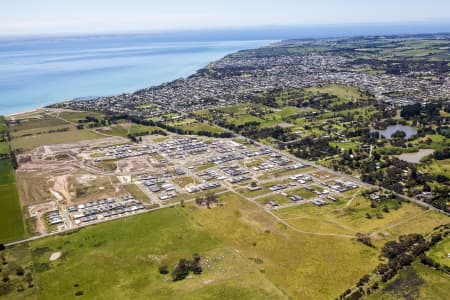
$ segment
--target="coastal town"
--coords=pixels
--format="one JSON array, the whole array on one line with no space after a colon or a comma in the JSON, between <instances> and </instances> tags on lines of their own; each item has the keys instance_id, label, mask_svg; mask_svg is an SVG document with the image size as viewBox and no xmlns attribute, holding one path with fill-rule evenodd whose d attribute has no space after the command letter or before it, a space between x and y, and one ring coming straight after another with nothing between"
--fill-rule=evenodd
<instances>
[{"instance_id":1,"label":"coastal town","mask_svg":"<svg viewBox=\"0 0 450 300\"><path fill-rule=\"evenodd\" d=\"M61 277L62 297L125 298L123 286L133 285L134 298L151 298L169 291L172 298L197 297L200 290L218 287L220 300L224 291L239 286L233 293L246 300L256 291L261 292L255 299L361 299L397 282L405 272L434 272L432 276L448 276L449 264L450 168L450 96L449 34L281 41L262 48L239 51L207 65L189 77L122 95L66 101L32 111L0 118L1 133L0 188L8 196L2 205L16 205L4 223L14 224L1 241L0 296L48 296ZM93 292L88 283L113 276L99 293ZM184 284L200 285L189 295ZM330 293L321 291L330 285L336 285ZM139 294L142 286L148 292Z\"/></svg>"},{"instance_id":2,"label":"coastal town","mask_svg":"<svg viewBox=\"0 0 450 300\"><path fill-rule=\"evenodd\" d=\"M245 102L264 90L302 88L335 84L353 86L374 96L376 100L399 106L416 103L425 103L436 100L449 98L450 92L449 66L436 64L432 60L428 70L407 68L402 69L396 65L409 57L395 56L395 43L392 47L394 52L392 57L385 57L377 52L362 48L366 40L344 40L296 41L285 41L255 50L248 50L229 55L199 70L194 75L155 87L141 90L131 94L125 94L109 97L101 97L93 100L65 102L56 106L75 109L106 112L117 114L128 114L146 118L158 116L173 112L187 113L203 109ZM374 60L380 60L377 64L385 64L390 58L397 69L393 70L383 65L378 70L370 67L371 59L366 58L370 53ZM447 44L446 35L430 36L430 40L443 52ZM376 41L383 47L389 48L385 44L390 40L379 36ZM410 38L406 36L396 38L406 44ZM331 51L316 51L321 47L331 47ZM300 47L305 48L304 52L289 51ZM406 52L410 49L405 45Z\"/></svg>"}]
</instances>

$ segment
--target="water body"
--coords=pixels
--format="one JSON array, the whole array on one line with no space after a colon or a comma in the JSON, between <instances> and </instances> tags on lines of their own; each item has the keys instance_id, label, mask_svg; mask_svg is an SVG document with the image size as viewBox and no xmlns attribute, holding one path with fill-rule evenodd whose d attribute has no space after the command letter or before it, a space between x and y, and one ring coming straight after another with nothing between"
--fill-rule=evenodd
<instances>
[{"instance_id":1,"label":"water body","mask_svg":"<svg viewBox=\"0 0 450 300\"><path fill-rule=\"evenodd\" d=\"M200 68L228 54L242 49L255 48L268 44L272 40L208 41L172 41L155 41L153 37L139 36L116 36L108 37L53 38L0 42L0 115L26 111L64 100L85 97L94 97L124 93L159 84L190 75Z\"/></svg>"},{"instance_id":2,"label":"water body","mask_svg":"<svg viewBox=\"0 0 450 300\"><path fill-rule=\"evenodd\" d=\"M297 38L316 38L367 35L445 32L450 31L450 23L437 24L350 25L254 28L250 29L218 30L155 34L53 37L0 37L0 115L26 111L68 99L94 97L124 93L174 80L181 77L186 77L210 62L219 59L227 54L243 49L256 48L277 40Z\"/></svg>"},{"instance_id":3,"label":"water body","mask_svg":"<svg viewBox=\"0 0 450 300\"><path fill-rule=\"evenodd\" d=\"M406 134L405 138L407 139L416 134L417 134L417 129L411 126L410 126L398 124L397 125L393 125L389 126L384 130L380 131L381 130L376 130L373 132L378 132L383 136L388 139L391 139L392 135L393 134L398 131L402 131Z\"/></svg>"}]
</instances>

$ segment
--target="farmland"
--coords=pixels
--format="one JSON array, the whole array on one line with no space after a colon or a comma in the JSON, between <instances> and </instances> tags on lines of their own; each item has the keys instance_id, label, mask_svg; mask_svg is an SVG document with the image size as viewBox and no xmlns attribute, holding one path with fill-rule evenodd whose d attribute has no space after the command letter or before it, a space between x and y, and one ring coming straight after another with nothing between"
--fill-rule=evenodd
<instances>
[{"instance_id":1,"label":"farmland","mask_svg":"<svg viewBox=\"0 0 450 300\"><path fill-rule=\"evenodd\" d=\"M0 227L4 229L0 231L0 243L10 242L24 237L26 234L25 227L23 221L22 212L18 194L17 192L15 178L11 163L8 159L0 160L0 213Z\"/></svg>"},{"instance_id":2,"label":"farmland","mask_svg":"<svg viewBox=\"0 0 450 300\"><path fill-rule=\"evenodd\" d=\"M94 132L85 129L81 130L77 129L74 124L70 123L73 117L73 113L67 115L67 120L63 119L56 113L51 113L43 111L38 111L31 114L27 114L14 118L10 128L12 138L11 143L13 149L20 152L31 150L39 146L51 144L55 144L68 143L85 140L103 137Z\"/></svg>"},{"instance_id":3,"label":"farmland","mask_svg":"<svg viewBox=\"0 0 450 300\"><path fill-rule=\"evenodd\" d=\"M36 274L36 283L40 288L40 297L47 299L73 298L75 292L82 291L87 298L111 299L111 297L145 299L150 296L155 299L165 299L183 297L190 299L224 296L233 297L247 297L251 294L255 299L274 298L284 298L283 294L246 258L244 258L228 244L211 234L191 220L191 216L179 208L163 210L133 218L84 229L74 234L60 236L29 244L34 265L40 266ZM202 256L204 271L202 275L194 277L183 282L175 283L169 280L170 275L159 275L158 268L162 265L172 266L181 257L189 258L194 253L198 253ZM57 251L63 252L62 258L52 263L48 259L51 253Z\"/></svg>"},{"instance_id":4,"label":"farmland","mask_svg":"<svg viewBox=\"0 0 450 300\"><path fill-rule=\"evenodd\" d=\"M238 298L250 296L255 299L298 297L327 298L336 294L376 264L375 252L358 243L347 239L331 238L336 248L321 247L326 238L297 234L279 224L263 211L233 194L222 194L223 207L207 210L191 205L163 210L124 220L116 221L80 230L75 233L50 238L30 243L30 250L33 262L37 268L35 282L39 287L40 298L51 299L56 297L72 298L77 291L82 291L86 297L109 299L113 297L144 299L151 295L155 300L182 297L196 299L205 297ZM199 253L202 257L204 273L182 282L173 282L158 272L158 267L163 264L171 266L180 258ZM340 266L352 262L360 262L352 272L344 272ZM54 252L62 252L62 258L49 263L48 257ZM325 288L319 284L319 280L329 280L334 283ZM325 256L340 263L330 265L322 258ZM317 267L327 271L316 274ZM341 277L341 281L331 281L337 276ZM290 274L286 281L286 273Z\"/></svg>"}]
</instances>

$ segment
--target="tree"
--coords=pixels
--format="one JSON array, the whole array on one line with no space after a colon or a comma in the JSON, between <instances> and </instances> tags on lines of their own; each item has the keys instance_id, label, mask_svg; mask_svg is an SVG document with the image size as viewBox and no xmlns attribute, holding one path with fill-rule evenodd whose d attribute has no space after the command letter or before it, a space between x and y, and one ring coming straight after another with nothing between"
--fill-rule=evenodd
<instances>
[{"instance_id":1,"label":"tree","mask_svg":"<svg viewBox=\"0 0 450 300\"><path fill-rule=\"evenodd\" d=\"M169 273L168 267L166 266L160 266L159 269L159 273L163 275L165 275Z\"/></svg>"},{"instance_id":2,"label":"tree","mask_svg":"<svg viewBox=\"0 0 450 300\"><path fill-rule=\"evenodd\" d=\"M184 279L188 276L189 272L189 267L188 263L186 259L180 259L176 267L172 273L173 279L175 281L183 280Z\"/></svg>"},{"instance_id":3,"label":"tree","mask_svg":"<svg viewBox=\"0 0 450 300\"><path fill-rule=\"evenodd\" d=\"M197 196L195 200L196 204L200 206L203 204L203 198L198 196Z\"/></svg>"},{"instance_id":4,"label":"tree","mask_svg":"<svg viewBox=\"0 0 450 300\"><path fill-rule=\"evenodd\" d=\"M391 137L394 138L404 139L406 137L406 133L404 131L398 130L392 134Z\"/></svg>"},{"instance_id":5,"label":"tree","mask_svg":"<svg viewBox=\"0 0 450 300\"><path fill-rule=\"evenodd\" d=\"M210 205L214 203L216 204L218 203L218 199L217 195L213 193L210 193L206 195L206 202L207 208L210 208Z\"/></svg>"},{"instance_id":6,"label":"tree","mask_svg":"<svg viewBox=\"0 0 450 300\"><path fill-rule=\"evenodd\" d=\"M414 116L420 115L421 109L421 104L419 103L418 103L411 105L407 105L403 107L400 114L402 118L408 119Z\"/></svg>"},{"instance_id":7,"label":"tree","mask_svg":"<svg viewBox=\"0 0 450 300\"><path fill-rule=\"evenodd\" d=\"M20 266L19 265L16 269L16 275L19 276L23 276L24 274L24 269Z\"/></svg>"}]
</instances>

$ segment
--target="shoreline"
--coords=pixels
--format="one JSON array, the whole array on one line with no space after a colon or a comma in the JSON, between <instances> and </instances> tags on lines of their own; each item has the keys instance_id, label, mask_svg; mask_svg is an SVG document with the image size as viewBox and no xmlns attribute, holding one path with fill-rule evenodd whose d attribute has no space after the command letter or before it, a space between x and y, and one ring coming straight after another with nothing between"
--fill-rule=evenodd
<instances>
[{"instance_id":1,"label":"shoreline","mask_svg":"<svg viewBox=\"0 0 450 300\"><path fill-rule=\"evenodd\" d=\"M187 75L183 77L177 77L167 81L162 81L156 84L147 86L143 86L137 89L130 91L122 91L118 93L106 94L99 96L78 96L74 98L62 100L58 100L54 102L45 105L41 107L26 109L25 110L11 113L0 114L0 116L4 116L6 118L13 118L20 115L36 112L45 109L45 107L53 105L70 101L74 101L78 100L83 101L85 97L87 101L90 100L105 97L111 97L125 93L133 94L141 90L160 86L164 84L170 83L180 79L185 79L197 73L201 69L207 66L211 63L218 60L222 59L228 55L236 53L243 50L256 49L269 46L276 43L283 41L279 39L246 39L241 41L256 42L264 42L264 44L254 47L253 46L249 48L245 47L239 49L234 51L228 52L218 59L214 59L207 62ZM238 42L242 40L224 40L227 42ZM216 42L222 42L220 41L213 41Z\"/></svg>"},{"instance_id":2,"label":"shoreline","mask_svg":"<svg viewBox=\"0 0 450 300\"><path fill-rule=\"evenodd\" d=\"M4 114L3 116L6 118L11 118L18 115L22 115L24 114L36 112L45 108L46 107L41 107L39 108L33 109L26 111L19 112L10 114Z\"/></svg>"}]
</instances>

